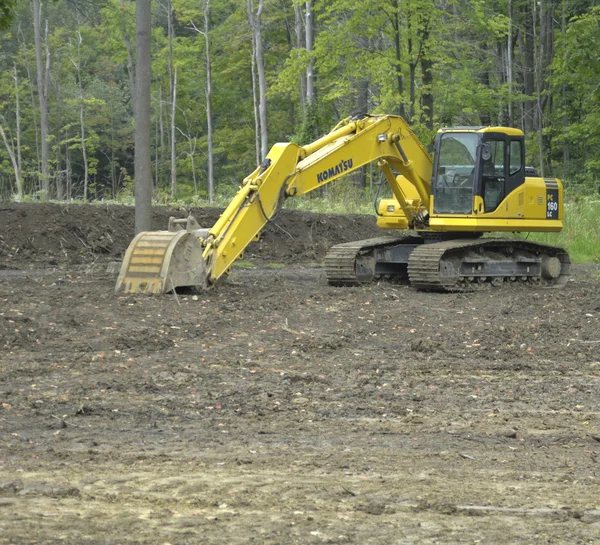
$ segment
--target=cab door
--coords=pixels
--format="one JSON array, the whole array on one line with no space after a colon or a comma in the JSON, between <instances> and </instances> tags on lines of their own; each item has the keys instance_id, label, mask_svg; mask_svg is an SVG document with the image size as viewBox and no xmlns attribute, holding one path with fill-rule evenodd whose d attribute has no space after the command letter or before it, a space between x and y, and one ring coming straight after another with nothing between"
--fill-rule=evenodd
<instances>
[{"instance_id":1,"label":"cab door","mask_svg":"<svg viewBox=\"0 0 600 545\"><path fill-rule=\"evenodd\" d=\"M525 176L524 161L524 148L523 137L515 137L502 134L485 134L483 141L480 162L480 185L477 192L484 200L484 212L488 213L496 210L501 202L513 191L524 183Z\"/></svg>"}]
</instances>

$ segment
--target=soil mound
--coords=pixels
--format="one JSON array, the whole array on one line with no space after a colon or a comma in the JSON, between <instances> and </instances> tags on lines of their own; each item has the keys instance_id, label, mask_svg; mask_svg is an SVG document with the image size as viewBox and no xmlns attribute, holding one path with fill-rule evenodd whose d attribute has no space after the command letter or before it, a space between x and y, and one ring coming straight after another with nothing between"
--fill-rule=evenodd
<instances>
[{"instance_id":1,"label":"soil mound","mask_svg":"<svg viewBox=\"0 0 600 545\"><path fill-rule=\"evenodd\" d=\"M71 205L26 203L0 205L0 268L21 268L28 266L88 263L100 259L120 259L134 235L134 208L120 205ZM246 253L247 257L267 261L293 263L320 261L333 244L370 237L379 232L374 217L357 215L327 215L287 210L282 210L275 220L267 224L259 241L250 245ZM213 226L223 209L211 208L182 209L170 207L155 207L153 211L152 230L167 229L169 216L186 217L190 211L202 226Z\"/></svg>"}]
</instances>

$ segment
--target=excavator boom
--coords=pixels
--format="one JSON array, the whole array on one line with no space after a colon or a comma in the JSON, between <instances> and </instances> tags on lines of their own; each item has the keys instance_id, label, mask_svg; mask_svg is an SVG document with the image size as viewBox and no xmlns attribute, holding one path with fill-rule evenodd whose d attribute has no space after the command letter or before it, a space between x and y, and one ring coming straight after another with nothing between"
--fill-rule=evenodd
<instances>
[{"instance_id":1,"label":"excavator boom","mask_svg":"<svg viewBox=\"0 0 600 545\"><path fill-rule=\"evenodd\" d=\"M328 134L313 143L303 147L290 143L275 143L262 164L244 180L238 192L215 224L208 230L188 226L185 231L190 237L177 228L166 231L139 233L131 244L125 256L115 290L127 293L162 293L180 286L204 287L213 284L228 271L250 242L256 240L264 226L275 216L286 198L304 195L378 159L393 192L405 211L405 217L412 217L420 211L426 211L429 205L430 185L432 162L430 155L404 120L400 116L380 115L357 120L347 118ZM202 250L201 260L197 257L200 246ZM394 176L392 169L402 175ZM408 228L407 220L402 226Z\"/></svg>"}]
</instances>

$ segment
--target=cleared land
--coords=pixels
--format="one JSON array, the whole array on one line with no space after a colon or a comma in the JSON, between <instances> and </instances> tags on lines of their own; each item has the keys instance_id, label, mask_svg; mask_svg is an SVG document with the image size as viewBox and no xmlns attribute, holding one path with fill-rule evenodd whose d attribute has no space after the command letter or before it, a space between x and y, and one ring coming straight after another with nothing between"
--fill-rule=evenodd
<instances>
[{"instance_id":1,"label":"cleared land","mask_svg":"<svg viewBox=\"0 0 600 545\"><path fill-rule=\"evenodd\" d=\"M132 210L123 207L0 206L0 543L272 543L597 543L600 530L598 455L600 448L600 282L596 269L576 266L574 279L562 291L516 285L464 294L420 293L407 286L385 284L349 289L329 287L318 264L330 244L370 236L376 231L372 218L283 213L246 256L256 269L238 268L224 285L199 296L181 294L159 298L113 295L114 277L105 274L105 264L123 251L131 234ZM217 217L217 210L194 211L208 225ZM169 211L157 210L156 227L165 227Z\"/></svg>"}]
</instances>

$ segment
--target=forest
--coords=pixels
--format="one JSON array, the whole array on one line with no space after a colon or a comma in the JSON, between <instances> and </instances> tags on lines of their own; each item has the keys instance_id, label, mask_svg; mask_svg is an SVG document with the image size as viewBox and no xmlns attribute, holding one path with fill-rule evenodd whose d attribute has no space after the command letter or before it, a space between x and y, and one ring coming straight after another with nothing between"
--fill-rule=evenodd
<instances>
[{"instance_id":1,"label":"forest","mask_svg":"<svg viewBox=\"0 0 600 545\"><path fill-rule=\"evenodd\" d=\"M427 146L442 125L502 125L520 128L526 132L527 160L542 175L563 178L568 195L596 192L600 161L596 151L600 146L600 5L594 0L318 0L307 2L295 0L154 0L152 5L151 151L155 201L168 202L178 199L201 203L230 198L243 178L259 164L273 143L292 140L302 144L315 140L345 117L370 113L402 114ZM5 28L0 34L0 195L3 199L118 200L125 202L133 193L136 3L130 0L18 0L2 4ZM352 188L368 190L373 180L363 172L349 181Z\"/></svg>"}]
</instances>

